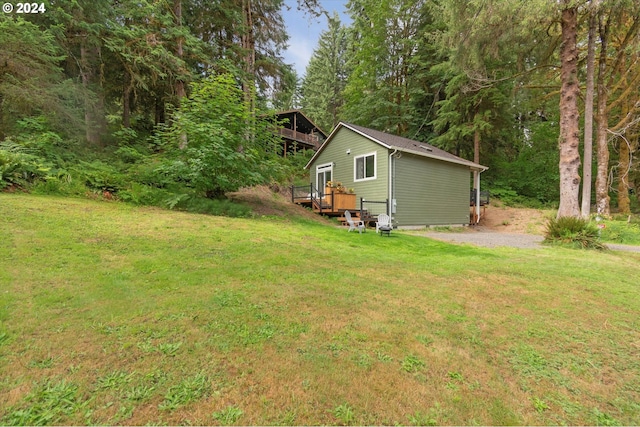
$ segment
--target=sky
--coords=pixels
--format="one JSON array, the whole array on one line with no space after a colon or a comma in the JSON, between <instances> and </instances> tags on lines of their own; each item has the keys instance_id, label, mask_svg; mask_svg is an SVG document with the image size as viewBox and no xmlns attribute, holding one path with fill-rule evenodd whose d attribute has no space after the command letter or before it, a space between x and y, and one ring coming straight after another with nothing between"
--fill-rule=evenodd
<instances>
[{"instance_id":1,"label":"sky","mask_svg":"<svg viewBox=\"0 0 640 427\"><path fill-rule=\"evenodd\" d=\"M297 0L285 0L285 4L289 9L283 7L283 15L289 36L288 49L283 52L284 62L288 64L293 64L299 78L303 78L306 67L316 47L321 32L328 28L326 16L322 16L315 18L310 16L303 11L297 10ZM320 5L332 15L335 10L340 14L340 18L343 23L350 23L350 18L345 13L345 5L348 0L320 0Z\"/></svg>"}]
</instances>

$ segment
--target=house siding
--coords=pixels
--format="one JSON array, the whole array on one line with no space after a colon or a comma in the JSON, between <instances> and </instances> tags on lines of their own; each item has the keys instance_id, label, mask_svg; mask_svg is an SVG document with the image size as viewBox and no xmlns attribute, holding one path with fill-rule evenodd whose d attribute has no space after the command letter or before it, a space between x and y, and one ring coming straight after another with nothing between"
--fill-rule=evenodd
<instances>
[{"instance_id":1,"label":"house siding","mask_svg":"<svg viewBox=\"0 0 640 427\"><path fill-rule=\"evenodd\" d=\"M318 155L309 168L310 172L310 182L317 188L316 166L334 162L332 180L341 182L347 188L354 188L357 199L357 207L360 208L360 198L371 200L382 201L388 199L388 149L372 141L349 129L343 127L337 131L330 142ZM376 152L376 179L354 182L355 157ZM349 149L351 154L346 154Z\"/></svg>"},{"instance_id":2,"label":"house siding","mask_svg":"<svg viewBox=\"0 0 640 427\"><path fill-rule=\"evenodd\" d=\"M470 172L468 167L428 158L403 153L400 159L394 159L394 196L396 200L396 212L393 217L399 226L413 226L457 224L469 224L469 206Z\"/></svg>"}]
</instances>

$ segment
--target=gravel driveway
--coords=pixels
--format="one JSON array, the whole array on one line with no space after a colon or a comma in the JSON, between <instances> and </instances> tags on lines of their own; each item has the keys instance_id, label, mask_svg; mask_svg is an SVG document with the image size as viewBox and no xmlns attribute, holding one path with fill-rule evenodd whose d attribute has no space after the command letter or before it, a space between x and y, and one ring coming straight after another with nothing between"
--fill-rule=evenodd
<instances>
[{"instance_id":1,"label":"gravel driveway","mask_svg":"<svg viewBox=\"0 0 640 427\"><path fill-rule=\"evenodd\" d=\"M507 233L490 231L466 232L441 232L429 231L425 233L419 233L423 236L439 240L457 243L467 243L479 246L488 247L508 247L528 249L540 249L545 247L541 244L544 239L543 236L537 235L514 233ZM612 250L636 252L640 252L640 246L633 246L607 243L607 246Z\"/></svg>"},{"instance_id":2,"label":"gravel driveway","mask_svg":"<svg viewBox=\"0 0 640 427\"><path fill-rule=\"evenodd\" d=\"M544 247L541 244L544 238L542 236L526 234L494 232L441 232L429 231L420 235L444 241L459 243L468 243L485 247L509 247L529 249L540 249Z\"/></svg>"}]
</instances>

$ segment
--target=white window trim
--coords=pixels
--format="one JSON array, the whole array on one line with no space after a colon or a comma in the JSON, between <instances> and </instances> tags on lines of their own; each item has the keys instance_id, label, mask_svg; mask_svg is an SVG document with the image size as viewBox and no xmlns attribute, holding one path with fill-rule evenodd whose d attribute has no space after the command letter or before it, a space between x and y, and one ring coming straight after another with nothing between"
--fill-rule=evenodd
<instances>
[{"instance_id":1,"label":"white window trim","mask_svg":"<svg viewBox=\"0 0 640 427\"><path fill-rule=\"evenodd\" d=\"M377 151L360 155L354 157L354 170L353 174L354 178L354 182L358 182L369 181L377 179ZM361 158L365 158L373 155L374 159L374 169L372 177L367 177L359 179L357 177L357 160ZM366 166L366 159L365 161L365 168Z\"/></svg>"}]
</instances>

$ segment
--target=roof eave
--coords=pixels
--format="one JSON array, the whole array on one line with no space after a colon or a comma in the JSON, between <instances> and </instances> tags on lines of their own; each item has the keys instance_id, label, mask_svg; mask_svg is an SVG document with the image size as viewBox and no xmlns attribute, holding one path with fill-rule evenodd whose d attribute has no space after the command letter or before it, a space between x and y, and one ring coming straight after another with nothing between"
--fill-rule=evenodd
<instances>
[{"instance_id":1,"label":"roof eave","mask_svg":"<svg viewBox=\"0 0 640 427\"><path fill-rule=\"evenodd\" d=\"M392 149L424 157L430 158L447 162L461 165L469 167L472 170L482 172L487 171L488 167L478 164L462 159L458 160L440 156L434 154L428 153L423 152L395 146L391 146L390 149Z\"/></svg>"},{"instance_id":2,"label":"roof eave","mask_svg":"<svg viewBox=\"0 0 640 427\"><path fill-rule=\"evenodd\" d=\"M323 143L314 154L307 164L305 165L304 170L309 169L310 165L314 162L319 155L324 149L327 144L331 141L334 135L339 129L341 127L345 125L341 122L335 126L335 127Z\"/></svg>"}]
</instances>

